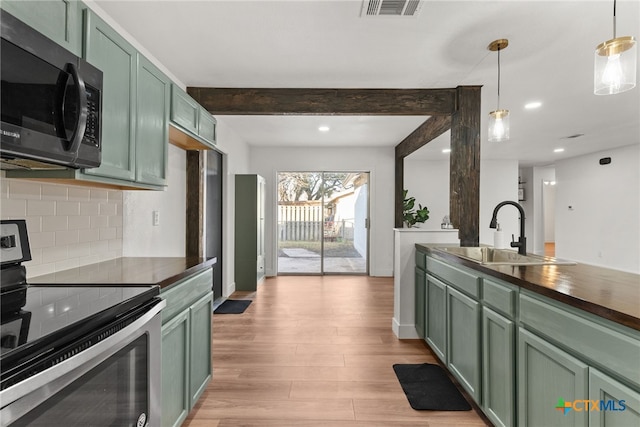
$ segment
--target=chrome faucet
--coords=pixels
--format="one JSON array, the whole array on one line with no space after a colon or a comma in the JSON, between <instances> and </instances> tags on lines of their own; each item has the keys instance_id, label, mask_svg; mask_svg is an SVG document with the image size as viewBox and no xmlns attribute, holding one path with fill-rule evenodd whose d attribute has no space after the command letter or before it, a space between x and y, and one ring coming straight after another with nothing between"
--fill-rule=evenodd
<instances>
[{"instance_id":1,"label":"chrome faucet","mask_svg":"<svg viewBox=\"0 0 640 427\"><path fill-rule=\"evenodd\" d=\"M519 210L520 214L520 234L519 238L516 243L512 235L512 241L510 244L511 247L518 247L518 253L522 255L526 255L525 219L525 213L521 205L516 202L512 201L503 201L497 205L494 209L492 219L489 227L495 229L497 226L497 214L500 209L505 205L513 205Z\"/></svg>"}]
</instances>

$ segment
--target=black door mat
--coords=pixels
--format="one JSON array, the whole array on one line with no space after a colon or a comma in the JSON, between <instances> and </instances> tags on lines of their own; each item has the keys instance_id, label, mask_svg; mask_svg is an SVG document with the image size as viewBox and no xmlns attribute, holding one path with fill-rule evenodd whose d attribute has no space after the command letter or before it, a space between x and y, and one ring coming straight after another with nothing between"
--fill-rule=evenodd
<instances>
[{"instance_id":1,"label":"black door mat","mask_svg":"<svg viewBox=\"0 0 640 427\"><path fill-rule=\"evenodd\" d=\"M465 411L473 409L449 378L444 370L438 365L423 363L425 364L394 364L393 368L412 408L416 410L457 411Z\"/></svg>"},{"instance_id":2,"label":"black door mat","mask_svg":"<svg viewBox=\"0 0 640 427\"><path fill-rule=\"evenodd\" d=\"M243 313L250 304L251 304L252 300L233 300L227 299L219 306L214 310L214 314L239 314Z\"/></svg>"}]
</instances>

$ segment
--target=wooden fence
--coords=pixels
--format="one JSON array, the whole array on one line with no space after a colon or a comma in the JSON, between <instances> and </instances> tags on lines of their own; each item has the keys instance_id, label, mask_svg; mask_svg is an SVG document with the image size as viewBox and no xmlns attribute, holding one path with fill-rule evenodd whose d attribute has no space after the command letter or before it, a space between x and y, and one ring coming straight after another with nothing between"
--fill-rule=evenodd
<instances>
[{"instance_id":1,"label":"wooden fence","mask_svg":"<svg viewBox=\"0 0 640 427\"><path fill-rule=\"evenodd\" d=\"M304 204L300 205L278 205L278 232L280 241L313 241L320 240L323 236L323 228L322 207L318 204Z\"/></svg>"}]
</instances>

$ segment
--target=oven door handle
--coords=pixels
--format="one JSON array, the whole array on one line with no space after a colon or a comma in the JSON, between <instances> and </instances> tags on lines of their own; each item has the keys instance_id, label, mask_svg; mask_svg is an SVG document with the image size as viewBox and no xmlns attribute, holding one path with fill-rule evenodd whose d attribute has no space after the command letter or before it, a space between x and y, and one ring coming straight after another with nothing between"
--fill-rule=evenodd
<instances>
[{"instance_id":1,"label":"oven door handle","mask_svg":"<svg viewBox=\"0 0 640 427\"><path fill-rule=\"evenodd\" d=\"M158 330L160 325L160 312L166 305L166 300L161 300L142 316L118 332L84 351L58 364L0 392L0 401L3 405L0 414L0 425L5 426L10 424L26 414L84 374L107 359L130 342L147 331L145 325L154 321L158 321Z\"/></svg>"}]
</instances>

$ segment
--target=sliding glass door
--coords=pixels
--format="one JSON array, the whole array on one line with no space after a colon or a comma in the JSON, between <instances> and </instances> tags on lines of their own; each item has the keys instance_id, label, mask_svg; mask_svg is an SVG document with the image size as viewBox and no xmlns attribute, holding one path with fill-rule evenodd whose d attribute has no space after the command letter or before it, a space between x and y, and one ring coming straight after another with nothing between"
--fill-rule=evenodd
<instances>
[{"instance_id":1,"label":"sliding glass door","mask_svg":"<svg viewBox=\"0 0 640 427\"><path fill-rule=\"evenodd\" d=\"M278 274L367 274L368 270L369 173L365 172L325 172L283 172L278 174Z\"/></svg>"}]
</instances>

